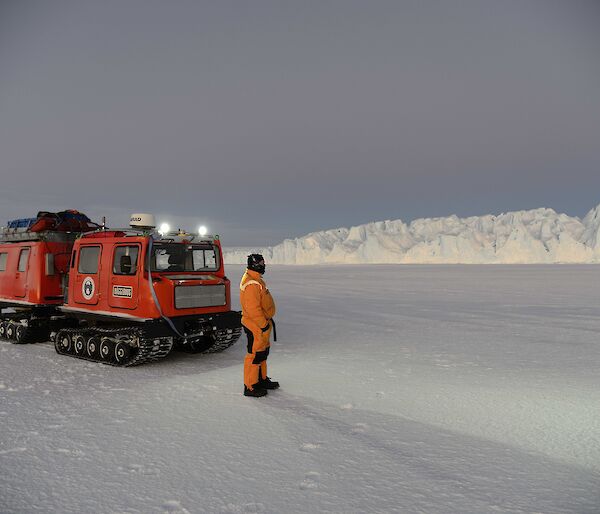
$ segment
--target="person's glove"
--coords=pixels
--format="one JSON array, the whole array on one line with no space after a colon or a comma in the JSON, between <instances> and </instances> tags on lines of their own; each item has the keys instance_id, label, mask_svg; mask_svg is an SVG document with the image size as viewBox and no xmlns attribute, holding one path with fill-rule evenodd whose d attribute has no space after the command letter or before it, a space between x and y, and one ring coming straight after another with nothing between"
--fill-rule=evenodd
<instances>
[{"instance_id":1,"label":"person's glove","mask_svg":"<svg viewBox=\"0 0 600 514\"><path fill-rule=\"evenodd\" d=\"M267 325L260 330L264 333L269 330L270 326L270 324L271 323L267 322Z\"/></svg>"}]
</instances>

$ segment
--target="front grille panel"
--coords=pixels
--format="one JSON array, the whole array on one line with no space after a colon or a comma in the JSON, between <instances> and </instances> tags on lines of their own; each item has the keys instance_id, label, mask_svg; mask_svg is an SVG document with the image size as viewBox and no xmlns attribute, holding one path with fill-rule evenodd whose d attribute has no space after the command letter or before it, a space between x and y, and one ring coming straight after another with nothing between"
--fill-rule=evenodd
<instances>
[{"instance_id":1,"label":"front grille panel","mask_svg":"<svg viewBox=\"0 0 600 514\"><path fill-rule=\"evenodd\" d=\"M226 298L225 285L222 284L218 285L175 286L175 307L179 309L218 306L222 306L226 304Z\"/></svg>"}]
</instances>

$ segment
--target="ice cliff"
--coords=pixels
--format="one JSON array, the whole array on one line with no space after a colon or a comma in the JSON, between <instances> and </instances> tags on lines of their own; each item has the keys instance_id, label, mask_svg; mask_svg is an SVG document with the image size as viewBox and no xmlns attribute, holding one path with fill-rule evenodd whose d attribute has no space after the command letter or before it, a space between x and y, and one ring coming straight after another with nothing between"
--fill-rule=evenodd
<instances>
[{"instance_id":1,"label":"ice cliff","mask_svg":"<svg viewBox=\"0 0 600 514\"><path fill-rule=\"evenodd\" d=\"M492 264L533 263L587 263L600 262L600 205L588 212L583 220L545 208L500 214L460 218L454 215L449 217L418 219L407 225L400 220L374 222L349 228L340 228L312 233L296 239L287 239L274 247L225 249L225 263L245 263L249 252L263 253L268 263L279 264L373 263L487 263Z\"/></svg>"}]
</instances>

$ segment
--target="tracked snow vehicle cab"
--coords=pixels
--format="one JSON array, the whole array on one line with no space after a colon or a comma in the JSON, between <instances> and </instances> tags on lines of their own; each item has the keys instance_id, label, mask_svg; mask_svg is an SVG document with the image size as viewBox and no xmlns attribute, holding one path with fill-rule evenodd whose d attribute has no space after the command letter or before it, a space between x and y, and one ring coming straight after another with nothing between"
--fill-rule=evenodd
<instances>
[{"instance_id":1,"label":"tracked snow vehicle cab","mask_svg":"<svg viewBox=\"0 0 600 514\"><path fill-rule=\"evenodd\" d=\"M35 289L37 296L29 299L32 304L26 315L15 299L5 306L17 307L17 314L9 314L3 325L5 329L4 336L17 341L16 330L20 331L20 342L26 342L22 335L37 325L45 327L36 331L36 340L46 340L50 330L55 334L55 347L58 353L118 365L133 365L165 357L175 345L191 353L221 351L235 343L241 334L240 313L231 310L230 283L224 272L221 246L218 237L196 235L184 233L160 234L154 230L153 216L134 214L129 228L108 230L103 227L94 231L80 233L76 239L59 248L61 254L68 253L69 257L60 261L66 279L60 287L39 292ZM29 257L29 273L33 273L31 263L46 259L38 252ZM16 253L25 251L20 246L10 250L15 255L10 261L16 267ZM51 283L37 274L32 283ZM9 279L7 287L16 288L16 280ZM4 283L0 281L0 297Z\"/></svg>"}]
</instances>

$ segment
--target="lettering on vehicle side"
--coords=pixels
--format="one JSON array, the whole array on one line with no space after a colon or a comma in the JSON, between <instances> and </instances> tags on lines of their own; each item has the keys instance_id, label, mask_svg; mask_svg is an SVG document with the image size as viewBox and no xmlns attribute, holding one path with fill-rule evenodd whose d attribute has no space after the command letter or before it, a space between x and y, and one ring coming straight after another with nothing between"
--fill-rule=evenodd
<instances>
[{"instance_id":1,"label":"lettering on vehicle side","mask_svg":"<svg viewBox=\"0 0 600 514\"><path fill-rule=\"evenodd\" d=\"M124 286L114 285L113 288L112 293L113 297L126 298L132 298L132 291L133 291L132 287L128 286Z\"/></svg>"}]
</instances>

